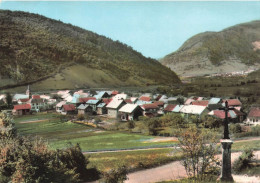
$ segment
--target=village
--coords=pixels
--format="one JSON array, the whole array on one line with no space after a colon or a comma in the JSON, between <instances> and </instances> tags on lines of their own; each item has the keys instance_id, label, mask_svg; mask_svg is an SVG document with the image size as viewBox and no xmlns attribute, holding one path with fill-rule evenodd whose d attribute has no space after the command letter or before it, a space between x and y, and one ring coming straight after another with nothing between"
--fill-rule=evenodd
<instances>
[{"instance_id":1,"label":"village","mask_svg":"<svg viewBox=\"0 0 260 183\"><path fill-rule=\"evenodd\" d=\"M228 102L228 106L233 108L228 113L228 117L232 123L242 123L245 125L255 126L260 124L260 107L251 107L247 115L243 110L243 105L239 99L221 98L194 97L188 97L190 98L179 96L173 97L169 97L165 95L148 93L137 93L127 94L123 92L113 91L105 91L87 92L80 90L73 92L69 90L64 90L49 94L40 95L36 93L32 94L28 85L27 91L23 94L14 94L12 98L13 109L11 111L14 116L21 115L29 115L35 113L46 111L51 111L62 114L76 117L81 115L100 116L110 119L114 119L118 121L125 121L138 120L140 116L153 117L161 116L167 113L180 113L186 120L191 116L196 116L199 120L203 116L209 116L223 120L225 117L225 111L220 109L224 107L226 101ZM4 94L0 96L0 101L6 102Z\"/></svg>"}]
</instances>

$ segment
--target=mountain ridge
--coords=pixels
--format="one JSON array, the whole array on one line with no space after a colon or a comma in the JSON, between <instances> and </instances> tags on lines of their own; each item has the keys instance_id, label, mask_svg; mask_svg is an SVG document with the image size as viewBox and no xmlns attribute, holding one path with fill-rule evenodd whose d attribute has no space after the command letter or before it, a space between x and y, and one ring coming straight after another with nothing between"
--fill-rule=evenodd
<instances>
[{"instance_id":1,"label":"mountain ridge","mask_svg":"<svg viewBox=\"0 0 260 183\"><path fill-rule=\"evenodd\" d=\"M19 85L34 82L43 82L46 87L60 86L63 83L62 87L68 88L74 87L107 87L116 85L119 86L137 86L155 84L166 84L179 83L180 81L176 74L166 67L162 65L156 60L144 57L142 54L134 50L129 46L118 41L114 41L105 37L84 29L36 14L18 11L0 10L0 24L1 28L0 35L0 62L3 67L0 67L0 87ZM77 76L77 65L85 68ZM71 74L76 80L72 81L69 79ZM47 79L52 83L51 86L47 86ZM83 81L77 82L84 77L88 77ZM93 71L97 71L97 76ZM92 74L85 74L89 72Z\"/></svg>"},{"instance_id":2,"label":"mountain ridge","mask_svg":"<svg viewBox=\"0 0 260 183\"><path fill-rule=\"evenodd\" d=\"M201 75L219 73L223 73L249 69L252 67L259 67L260 63L260 20L256 20L250 22L236 25L226 28L221 31L217 32L213 32L209 31L197 34L186 40L182 46L176 51L167 55L159 61L164 65L169 67L173 70L178 74L182 76L197 75Z\"/></svg>"}]
</instances>

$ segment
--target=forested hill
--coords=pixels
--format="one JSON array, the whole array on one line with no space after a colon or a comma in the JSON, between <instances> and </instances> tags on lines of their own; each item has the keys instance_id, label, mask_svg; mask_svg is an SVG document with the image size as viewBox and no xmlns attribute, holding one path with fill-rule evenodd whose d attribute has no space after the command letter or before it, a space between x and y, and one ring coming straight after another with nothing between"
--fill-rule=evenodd
<instances>
[{"instance_id":1,"label":"forested hill","mask_svg":"<svg viewBox=\"0 0 260 183\"><path fill-rule=\"evenodd\" d=\"M14 84L18 84L41 80L41 83L48 88L48 83L57 88L65 87L82 87L87 86L91 87L110 86L123 86L155 84L169 84L181 82L175 73L155 60L144 56L130 47L118 41L114 41L108 38L72 25L64 23L35 14L17 11L0 10L0 61L1 65L0 70L0 86Z\"/></svg>"},{"instance_id":2,"label":"forested hill","mask_svg":"<svg viewBox=\"0 0 260 183\"><path fill-rule=\"evenodd\" d=\"M234 72L232 71L246 70L251 67L255 68L260 66L260 21L258 20L233 26L223 30L219 32L205 32L194 36L186 41L177 51L170 54L164 57L161 61L161 63L169 67L181 75L199 75L217 73Z\"/></svg>"}]
</instances>

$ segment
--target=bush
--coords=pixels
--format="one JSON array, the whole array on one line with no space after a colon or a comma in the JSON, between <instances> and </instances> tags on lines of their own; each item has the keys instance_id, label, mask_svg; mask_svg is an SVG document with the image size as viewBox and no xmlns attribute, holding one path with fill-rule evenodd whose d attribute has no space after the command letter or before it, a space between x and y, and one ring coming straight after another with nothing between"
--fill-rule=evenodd
<instances>
[{"instance_id":1,"label":"bush","mask_svg":"<svg viewBox=\"0 0 260 183\"><path fill-rule=\"evenodd\" d=\"M85 119L85 116L82 114L78 114L77 117L77 119L81 121Z\"/></svg>"},{"instance_id":2,"label":"bush","mask_svg":"<svg viewBox=\"0 0 260 183\"><path fill-rule=\"evenodd\" d=\"M123 183L126 179L127 181L127 168L124 166L120 166L120 167L115 169L111 169L111 170L107 172L103 172L103 177L100 182L105 183Z\"/></svg>"},{"instance_id":3,"label":"bush","mask_svg":"<svg viewBox=\"0 0 260 183\"><path fill-rule=\"evenodd\" d=\"M233 169L235 173L239 173L243 170L251 166L250 165L249 163L251 162L254 155L253 152L254 151L250 149L246 149L238 159L234 162Z\"/></svg>"},{"instance_id":4,"label":"bush","mask_svg":"<svg viewBox=\"0 0 260 183\"><path fill-rule=\"evenodd\" d=\"M229 129L233 134L237 133L241 133L242 132L242 128L240 124L230 124Z\"/></svg>"}]
</instances>

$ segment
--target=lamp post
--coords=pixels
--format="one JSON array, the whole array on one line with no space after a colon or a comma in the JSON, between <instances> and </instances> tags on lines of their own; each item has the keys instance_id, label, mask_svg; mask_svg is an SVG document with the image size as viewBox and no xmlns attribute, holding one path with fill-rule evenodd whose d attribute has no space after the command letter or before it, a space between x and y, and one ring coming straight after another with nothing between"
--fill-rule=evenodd
<instances>
[{"instance_id":1,"label":"lamp post","mask_svg":"<svg viewBox=\"0 0 260 183\"><path fill-rule=\"evenodd\" d=\"M220 110L224 110L225 112L224 130L224 137L225 138L221 139L222 151L222 164L220 180L224 182L230 181L228 182L233 182L233 178L231 172L231 147L233 143L232 139L231 141L229 136L228 119L228 111L233 109L235 108L230 108L228 107L228 103L226 100L225 105L225 107L224 108L220 108Z\"/></svg>"}]
</instances>

